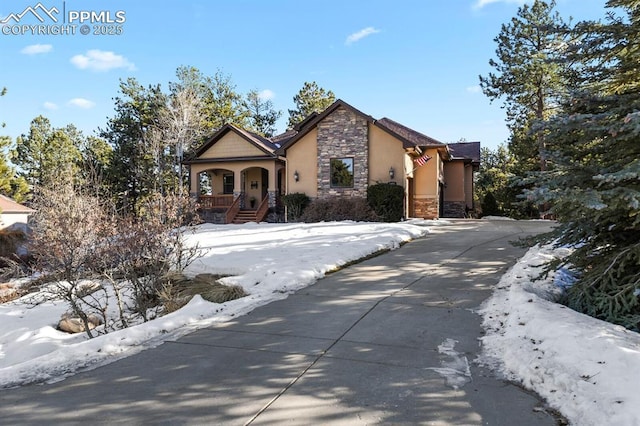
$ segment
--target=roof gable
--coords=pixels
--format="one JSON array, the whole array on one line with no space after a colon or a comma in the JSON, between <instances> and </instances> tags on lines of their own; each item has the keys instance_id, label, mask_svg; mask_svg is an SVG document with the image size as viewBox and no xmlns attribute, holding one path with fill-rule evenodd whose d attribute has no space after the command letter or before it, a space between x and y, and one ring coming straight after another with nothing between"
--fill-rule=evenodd
<instances>
[{"instance_id":1,"label":"roof gable","mask_svg":"<svg viewBox=\"0 0 640 426\"><path fill-rule=\"evenodd\" d=\"M375 122L374 118L366 114L340 99L338 99L321 113L313 113L296 126L293 130L298 130L297 134L285 142L278 151L279 154L283 155L289 147L294 144L308 133L314 128L323 120L337 109L341 107L345 108L362 117L369 122Z\"/></svg>"},{"instance_id":2,"label":"roof gable","mask_svg":"<svg viewBox=\"0 0 640 426\"><path fill-rule=\"evenodd\" d=\"M244 147L238 146L234 147L235 155L230 155L230 157L247 156L264 156L275 157L275 151L277 146L269 140L259 135L237 127L230 124L226 124L203 144L195 153L194 160L204 156L208 153L214 155L218 149L224 157L223 146L227 143L225 136L231 133L236 135L248 144ZM220 144L217 148L215 144Z\"/></svg>"}]
</instances>

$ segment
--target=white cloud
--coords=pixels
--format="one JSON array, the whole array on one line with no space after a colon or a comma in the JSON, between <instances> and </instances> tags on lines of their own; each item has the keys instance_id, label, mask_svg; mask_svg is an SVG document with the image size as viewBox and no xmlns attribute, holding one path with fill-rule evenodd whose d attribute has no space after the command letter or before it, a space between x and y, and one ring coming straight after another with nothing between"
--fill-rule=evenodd
<instances>
[{"instance_id":1,"label":"white cloud","mask_svg":"<svg viewBox=\"0 0 640 426\"><path fill-rule=\"evenodd\" d=\"M265 101L268 100L272 99L275 97L275 93L271 90L269 89L265 89L261 91L260 91L258 95L260 99Z\"/></svg>"},{"instance_id":2,"label":"white cloud","mask_svg":"<svg viewBox=\"0 0 640 426\"><path fill-rule=\"evenodd\" d=\"M68 105L75 106L84 109L89 109L95 106L95 103L86 99L82 98L72 98L68 103Z\"/></svg>"},{"instance_id":3,"label":"white cloud","mask_svg":"<svg viewBox=\"0 0 640 426\"><path fill-rule=\"evenodd\" d=\"M477 85L473 86L470 86L466 88L466 91L470 93L480 93L481 91L481 87Z\"/></svg>"},{"instance_id":4,"label":"white cloud","mask_svg":"<svg viewBox=\"0 0 640 426\"><path fill-rule=\"evenodd\" d=\"M27 46L20 51L20 53L28 55L33 55L38 54L47 53L52 51L53 47L51 44L33 44L35 45L31 45Z\"/></svg>"},{"instance_id":5,"label":"white cloud","mask_svg":"<svg viewBox=\"0 0 640 426\"><path fill-rule=\"evenodd\" d=\"M521 5L527 2L527 0L477 0L472 7L474 9L480 9L490 4L497 3L508 3L517 4Z\"/></svg>"},{"instance_id":6,"label":"white cloud","mask_svg":"<svg viewBox=\"0 0 640 426\"><path fill-rule=\"evenodd\" d=\"M44 102L43 107L48 110L53 111L59 109L58 105L52 102L46 101L48 102Z\"/></svg>"},{"instance_id":7,"label":"white cloud","mask_svg":"<svg viewBox=\"0 0 640 426\"><path fill-rule=\"evenodd\" d=\"M358 41L370 35L381 32L373 27L367 27L363 29L348 36L345 42L346 45L349 45Z\"/></svg>"},{"instance_id":8,"label":"white cloud","mask_svg":"<svg viewBox=\"0 0 640 426\"><path fill-rule=\"evenodd\" d=\"M72 57L70 62L80 69L88 69L94 71L107 71L118 68L124 68L133 72L136 68L135 65L123 56L113 53L115 52L93 49L86 52L86 55L79 54Z\"/></svg>"}]
</instances>

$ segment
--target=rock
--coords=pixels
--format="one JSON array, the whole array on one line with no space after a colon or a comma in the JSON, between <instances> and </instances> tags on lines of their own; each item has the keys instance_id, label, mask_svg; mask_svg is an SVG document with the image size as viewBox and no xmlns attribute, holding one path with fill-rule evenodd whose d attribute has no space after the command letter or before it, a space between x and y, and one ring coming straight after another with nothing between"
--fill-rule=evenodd
<instances>
[{"instance_id":1,"label":"rock","mask_svg":"<svg viewBox=\"0 0 640 426\"><path fill-rule=\"evenodd\" d=\"M71 313L66 313L62 315L61 319L58 324L57 328L62 331L73 334L85 332L84 324L81 318L75 316ZM96 315L90 314L87 319L89 330L91 330L95 328L103 323L102 319Z\"/></svg>"}]
</instances>

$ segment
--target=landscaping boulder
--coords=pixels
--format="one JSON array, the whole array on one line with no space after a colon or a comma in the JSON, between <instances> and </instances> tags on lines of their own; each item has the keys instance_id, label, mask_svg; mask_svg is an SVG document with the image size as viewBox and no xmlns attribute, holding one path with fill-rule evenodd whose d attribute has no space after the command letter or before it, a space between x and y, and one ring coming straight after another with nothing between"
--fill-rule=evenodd
<instances>
[{"instance_id":1,"label":"landscaping boulder","mask_svg":"<svg viewBox=\"0 0 640 426\"><path fill-rule=\"evenodd\" d=\"M71 313L67 313L63 314L58 324L57 328L62 331L73 334L85 332L85 328L82 319L78 317ZM103 323L102 319L96 315L90 314L87 319L88 324L90 331Z\"/></svg>"}]
</instances>

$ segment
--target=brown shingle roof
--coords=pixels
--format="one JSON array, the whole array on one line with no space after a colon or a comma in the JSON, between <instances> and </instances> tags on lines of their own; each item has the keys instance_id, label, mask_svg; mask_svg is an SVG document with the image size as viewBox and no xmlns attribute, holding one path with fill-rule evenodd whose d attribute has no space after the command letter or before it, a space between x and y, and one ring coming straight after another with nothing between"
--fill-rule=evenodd
<instances>
[{"instance_id":1,"label":"brown shingle roof","mask_svg":"<svg viewBox=\"0 0 640 426\"><path fill-rule=\"evenodd\" d=\"M35 211L30 208L20 204L16 202L10 198L0 194L0 213L32 213Z\"/></svg>"},{"instance_id":2,"label":"brown shingle roof","mask_svg":"<svg viewBox=\"0 0 640 426\"><path fill-rule=\"evenodd\" d=\"M448 144L453 160L459 159L468 160L479 165L480 161L480 142L461 142L459 143L454 143Z\"/></svg>"},{"instance_id":3,"label":"brown shingle roof","mask_svg":"<svg viewBox=\"0 0 640 426\"><path fill-rule=\"evenodd\" d=\"M404 148L408 148L416 146L423 147L441 147L445 148L445 144L401 124L386 117L379 120L377 120L375 124L403 140Z\"/></svg>"}]
</instances>

